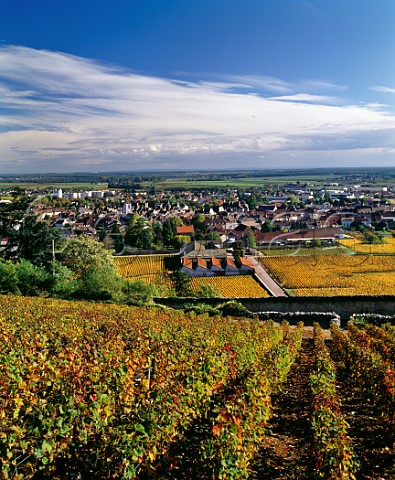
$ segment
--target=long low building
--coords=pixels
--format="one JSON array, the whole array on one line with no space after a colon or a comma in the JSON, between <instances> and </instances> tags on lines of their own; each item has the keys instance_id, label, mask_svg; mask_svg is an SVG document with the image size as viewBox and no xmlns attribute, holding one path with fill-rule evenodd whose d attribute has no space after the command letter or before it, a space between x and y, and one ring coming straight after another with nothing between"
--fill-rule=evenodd
<instances>
[{"instance_id":1,"label":"long low building","mask_svg":"<svg viewBox=\"0 0 395 480\"><path fill-rule=\"evenodd\" d=\"M192 277L217 276L224 276L253 274L255 270L253 265L249 259L243 258L235 259L229 256L224 258L212 258L208 259L200 258L193 258L183 257L181 270L185 272Z\"/></svg>"}]
</instances>

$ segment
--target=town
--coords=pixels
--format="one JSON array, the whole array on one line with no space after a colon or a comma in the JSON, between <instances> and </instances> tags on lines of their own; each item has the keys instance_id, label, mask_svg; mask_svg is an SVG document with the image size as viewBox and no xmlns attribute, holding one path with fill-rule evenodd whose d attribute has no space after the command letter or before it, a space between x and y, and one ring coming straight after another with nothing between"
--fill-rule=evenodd
<instances>
[{"instance_id":1,"label":"town","mask_svg":"<svg viewBox=\"0 0 395 480\"><path fill-rule=\"evenodd\" d=\"M193 188L145 191L141 189L129 188L86 190L57 188L45 193L38 188L25 190L25 194L33 198L27 212L57 229L63 238L85 235L95 238L118 254L145 253L180 250L189 242L199 242L199 247L208 246L207 251L217 250L217 254L211 256L219 257L225 252L232 252L238 248L253 250L263 248L306 247L331 246L351 230L391 231L395 225L395 182L378 183L374 182L357 184L347 179L343 182L289 182L250 188ZM10 202L9 197L12 187L0 191L2 203ZM0 246L5 247L7 238L2 237ZM190 249L196 250L196 245Z\"/></svg>"}]
</instances>

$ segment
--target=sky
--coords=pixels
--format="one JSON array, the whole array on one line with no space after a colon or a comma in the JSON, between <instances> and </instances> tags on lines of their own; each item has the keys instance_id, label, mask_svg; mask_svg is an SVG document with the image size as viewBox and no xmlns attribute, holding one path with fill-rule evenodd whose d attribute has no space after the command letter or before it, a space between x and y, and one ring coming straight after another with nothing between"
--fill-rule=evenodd
<instances>
[{"instance_id":1,"label":"sky","mask_svg":"<svg viewBox=\"0 0 395 480\"><path fill-rule=\"evenodd\" d=\"M166 170L243 169L395 166L395 0L186 0L22 0L6 2L2 0L0 20L0 174Z\"/></svg>"}]
</instances>

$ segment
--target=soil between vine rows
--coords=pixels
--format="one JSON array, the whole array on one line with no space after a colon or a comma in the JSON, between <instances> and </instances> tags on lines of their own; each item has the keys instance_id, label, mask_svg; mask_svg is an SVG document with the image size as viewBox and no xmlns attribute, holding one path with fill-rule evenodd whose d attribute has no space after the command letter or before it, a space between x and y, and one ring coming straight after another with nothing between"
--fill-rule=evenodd
<instances>
[{"instance_id":1,"label":"soil between vine rows","mask_svg":"<svg viewBox=\"0 0 395 480\"><path fill-rule=\"evenodd\" d=\"M311 328L306 326L301 350L290 372L281 392L273 399L274 415L268 426L268 437L255 464L254 470L250 477L255 480L281 479L286 480L301 480L313 478L314 456L310 424L311 408L311 399L309 379L314 359L314 350ZM371 405L366 402L359 388L352 384L340 361L335 356L331 347L330 331L323 331L337 370L337 379L339 396L341 400L343 414L349 425L348 435L352 440L353 447L361 465L356 476L356 480L395 480L395 451L393 441Z\"/></svg>"},{"instance_id":2,"label":"soil between vine rows","mask_svg":"<svg viewBox=\"0 0 395 480\"><path fill-rule=\"evenodd\" d=\"M311 399L309 384L309 377L313 364L313 358L314 346L310 329L305 329L304 337L300 351L280 392L273 399L274 415L268 426L268 437L259 454L250 478L258 480L280 479L289 480L301 480L309 477L311 472L312 444L311 432L309 423Z\"/></svg>"}]
</instances>

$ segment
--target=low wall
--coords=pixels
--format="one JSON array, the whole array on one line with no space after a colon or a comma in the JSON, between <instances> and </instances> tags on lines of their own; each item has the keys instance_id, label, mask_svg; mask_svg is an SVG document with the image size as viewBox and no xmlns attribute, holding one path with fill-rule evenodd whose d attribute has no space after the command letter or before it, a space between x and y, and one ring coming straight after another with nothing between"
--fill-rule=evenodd
<instances>
[{"instance_id":1,"label":"low wall","mask_svg":"<svg viewBox=\"0 0 395 480\"><path fill-rule=\"evenodd\" d=\"M395 296L359 296L347 297L343 296L329 297L281 297L259 298L237 298L231 299L241 303L250 311L255 313L276 312L287 314L294 313L312 314L312 318L316 312L323 313L333 312L339 316L344 324L353 314L374 314L391 316L395 315ZM207 304L215 307L227 301L226 299L210 298L154 298L155 302L164 305L175 308L181 308L186 304Z\"/></svg>"}]
</instances>

